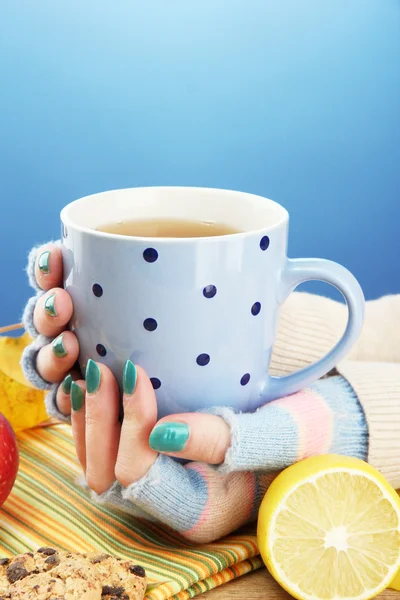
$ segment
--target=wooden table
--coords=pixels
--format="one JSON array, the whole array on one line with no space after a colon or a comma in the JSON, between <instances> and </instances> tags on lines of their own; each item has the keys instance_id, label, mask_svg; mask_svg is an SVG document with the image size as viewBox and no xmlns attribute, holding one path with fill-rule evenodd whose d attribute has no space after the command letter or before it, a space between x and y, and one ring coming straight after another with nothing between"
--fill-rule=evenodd
<instances>
[{"instance_id":1,"label":"wooden table","mask_svg":"<svg viewBox=\"0 0 400 600\"><path fill-rule=\"evenodd\" d=\"M239 578L229 583L219 587L198 597L203 600L291 600L291 596L281 589L265 569L261 569ZM379 596L379 600L400 600L400 592L396 592L392 590L387 590Z\"/></svg>"}]
</instances>

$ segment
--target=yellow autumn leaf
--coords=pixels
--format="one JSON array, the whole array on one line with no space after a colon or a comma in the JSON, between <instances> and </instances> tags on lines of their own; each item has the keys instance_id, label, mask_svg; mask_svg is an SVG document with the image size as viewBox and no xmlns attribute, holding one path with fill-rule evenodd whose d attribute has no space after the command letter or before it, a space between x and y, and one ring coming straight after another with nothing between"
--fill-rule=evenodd
<instances>
[{"instance_id":1,"label":"yellow autumn leaf","mask_svg":"<svg viewBox=\"0 0 400 600\"><path fill-rule=\"evenodd\" d=\"M48 418L46 412L44 402L44 392L22 385L18 382L10 378L0 371L0 411L8 420L16 432L34 427L45 421Z\"/></svg>"},{"instance_id":2,"label":"yellow autumn leaf","mask_svg":"<svg viewBox=\"0 0 400 600\"><path fill-rule=\"evenodd\" d=\"M34 388L34 386L25 379L20 363L21 358L24 348L32 342L32 337L27 333L22 334L24 335L15 338L9 337L0 337L0 370L6 375L19 383L28 387Z\"/></svg>"},{"instance_id":3,"label":"yellow autumn leaf","mask_svg":"<svg viewBox=\"0 0 400 600\"><path fill-rule=\"evenodd\" d=\"M20 361L23 350L31 341L30 337L27 333L17 338L0 337L0 412L8 419L15 431L19 431L34 427L46 420L47 416L44 404L44 392L40 390L36 390L31 384L26 381L20 366Z\"/></svg>"}]
</instances>

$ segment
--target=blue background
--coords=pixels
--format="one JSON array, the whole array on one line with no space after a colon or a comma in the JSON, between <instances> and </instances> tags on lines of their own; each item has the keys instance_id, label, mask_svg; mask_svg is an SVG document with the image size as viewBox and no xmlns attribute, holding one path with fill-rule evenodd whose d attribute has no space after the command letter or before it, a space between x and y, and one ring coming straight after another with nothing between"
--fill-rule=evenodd
<instances>
[{"instance_id":1,"label":"blue background","mask_svg":"<svg viewBox=\"0 0 400 600\"><path fill-rule=\"evenodd\" d=\"M291 215L290 255L295 256L322 256L342 262L356 274L369 298L400 291L399 258L400 188L400 0L112 0L27 0L19 2L3 0L0 5L0 244L0 325L18 320L23 305L30 293L23 271L29 247L59 235L59 210L68 202L88 193L126 186L170 184L225 187L254 192L275 199L287 207Z\"/></svg>"}]
</instances>

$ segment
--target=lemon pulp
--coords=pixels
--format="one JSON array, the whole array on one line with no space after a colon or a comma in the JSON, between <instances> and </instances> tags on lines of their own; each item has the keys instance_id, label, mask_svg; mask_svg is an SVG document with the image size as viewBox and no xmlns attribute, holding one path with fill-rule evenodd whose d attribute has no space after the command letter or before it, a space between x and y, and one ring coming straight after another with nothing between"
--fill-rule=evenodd
<instances>
[{"instance_id":1,"label":"lemon pulp","mask_svg":"<svg viewBox=\"0 0 400 600\"><path fill-rule=\"evenodd\" d=\"M360 600L373 597L388 585L395 575L400 563L400 501L395 492L377 471L362 461L338 456L324 456L306 460L291 467L277 477L268 491L260 509L258 539L261 553L267 566L275 578L289 593L300 599L347 599Z\"/></svg>"}]
</instances>

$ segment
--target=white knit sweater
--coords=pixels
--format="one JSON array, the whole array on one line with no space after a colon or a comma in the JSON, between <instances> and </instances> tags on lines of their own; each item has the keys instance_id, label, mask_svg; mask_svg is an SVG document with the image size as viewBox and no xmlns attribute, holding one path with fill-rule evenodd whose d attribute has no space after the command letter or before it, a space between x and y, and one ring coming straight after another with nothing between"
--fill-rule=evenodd
<instances>
[{"instance_id":1,"label":"white knit sweater","mask_svg":"<svg viewBox=\"0 0 400 600\"><path fill-rule=\"evenodd\" d=\"M369 462L378 468L392 484L395 488L400 488L400 294L386 297L366 303L366 316L362 334L345 361L337 365L337 371L348 380L355 391L364 409L369 429ZM276 343L271 362L271 373L275 375L284 375L313 363L329 351L342 335L347 319L347 309L344 305L320 296L303 293L293 293L282 308Z\"/></svg>"}]
</instances>

